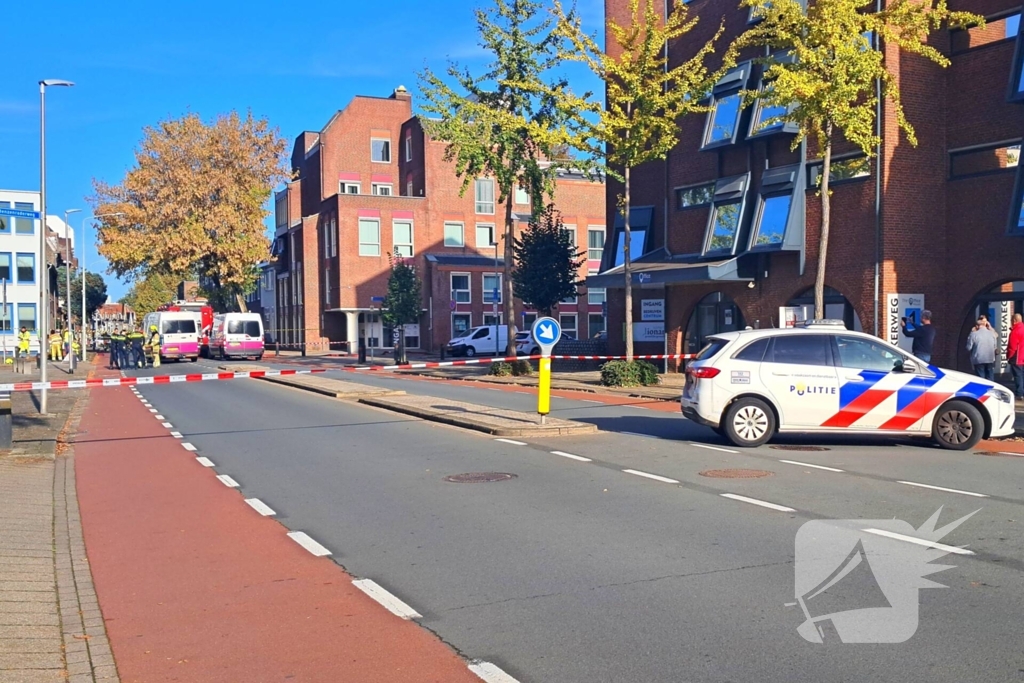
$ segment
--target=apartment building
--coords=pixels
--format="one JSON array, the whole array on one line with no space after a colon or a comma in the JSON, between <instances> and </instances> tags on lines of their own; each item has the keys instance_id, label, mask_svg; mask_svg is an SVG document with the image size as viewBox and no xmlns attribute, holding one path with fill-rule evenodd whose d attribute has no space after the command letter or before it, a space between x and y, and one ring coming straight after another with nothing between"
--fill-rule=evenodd
<instances>
[{"instance_id":1,"label":"apartment building","mask_svg":"<svg viewBox=\"0 0 1024 683\"><path fill-rule=\"evenodd\" d=\"M17 331L23 326L32 333L32 352L37 353L39 349L37 331L41 300L41 288L40 273L45 273L47 269L41 267L39 236L41 220L25 217L0 215L0 293L0 352L5 356L13 355L17 342ZM23 211L36 212L40 210L39 192L8 190L0 190L0 208Z\"/></svg>"},{"instance_id":2,"label":"apartment building","mask_svg":"<svg viewBox=\"0 0 1024 683\"><path fill-rule=\"evenodd\" d=\"M277 329L281 342L305 344L307 348L355 352L361 339L370 348L390 348L393 332L380 321L380 300L386 292L391 253L413 261L423 281L423 316L405 330L408 348L436 351L459 331L483 324L504 323L500 297L504 248L503 207L497 203L499 193L492 178L472 179L466 189L444 157L445 144L429 139L418 117L413 115L411 96L400 86L389 98L357 96L321 129L297 136L291 159L296 178L276 195L276 231L273 252L277 264L275 298ZM580 281L600 267L605 233L604 182L567 169L559 173L553 200L582 250L588 250L589 261L580 271ZM577 298L559 304L557 314L567 330L588 338L605 329L603 290L581 288ZM520 190L514 198L518 232L526 228L532 199ZM516 301L516 326L527 327L537 315Z\"/></svg>"},{"instance_id":3,"label":"apartment building","mask_svg":"<svg viewBox=\"0 0 1024 683\"><path fill-rule=\"evenodd\" d=\"M884 105L878 127L883 141L877 158L868 159L851 146L839 146L832 171L832 224L827 273L826 317L844 319L848 325L905 346L898 319L931 309L937 328L935 362L969 370L964 341L978 313L987 312L1005 342L1013 312L1024 312L1024 180L1019 162L1024 123L1020 5L1006 0L955 0L950 7L986 15L987 27L936 33L930 41L953 62L947 69L884 45L886 62L901 90L906 114L916 129L919 145L913 148L898 130L891 105ZM810 314L818 256L821 199L815 193L822 164L811 144L792 150L793 130L784 124L762 130L761 122L773 114L756 105L743 108L738 91L759 87L760 68L749 54L713 88L710 113L680 121L680 141L665 162L648 164L635 171L633 190L634 327L638 353L695 352L711 334L734 329L785 325ZM750 14L734 0L692 0L688 6L700 19L699 27L668 47L672 64L690 57L725 20L724 44L749 27ZM609 288L609 330L624 329L622 216L614 220L600 275L587 283ZM627 21L628 0L605 0L607 17ZM607 214L614 217L619 184L608 182ZM610 334L612 350L622 350L622 334Z\"/></svg>"}]
</instances>

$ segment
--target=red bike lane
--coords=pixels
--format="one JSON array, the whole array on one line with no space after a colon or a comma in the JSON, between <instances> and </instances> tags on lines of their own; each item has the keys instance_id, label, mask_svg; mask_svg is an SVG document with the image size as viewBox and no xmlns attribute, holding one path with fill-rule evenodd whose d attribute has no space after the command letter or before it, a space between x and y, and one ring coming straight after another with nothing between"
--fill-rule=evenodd
<instances>
[{"instance_id":1,"label":"red bike lane","mask_svg":"<svg viewBox=\"0 0 1024 683\"><path fill-rule=\"evenodd\" d=\"M75 448L78 494L86 546L96 590L120 676L124 683L192 682L211 683L290 681L381 683L480 683L461 657L424 628L393 615L353 586L351 577L329 558L316 558L286 536L287 528L249 508L237 491L226 487L167 431L127 388L93 389L81 421Z\"/></svg>"}]
</instances>

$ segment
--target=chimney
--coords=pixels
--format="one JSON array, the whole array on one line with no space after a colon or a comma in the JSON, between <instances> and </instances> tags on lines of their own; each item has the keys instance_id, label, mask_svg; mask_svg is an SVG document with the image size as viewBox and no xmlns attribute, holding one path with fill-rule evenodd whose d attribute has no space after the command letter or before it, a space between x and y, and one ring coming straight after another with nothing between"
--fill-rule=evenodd
<instances>
[{"instance_id":1,"label":"chimney","mask_svg":"<svg viewBox=\"0 0 1024 683\"><path fill-rule=\"evenodd\" d=\"M411 95L407 90L404 85L399 85L394 91L390 97L390 99L401 100L411 100Z\"/></svg>"}]
</instances>

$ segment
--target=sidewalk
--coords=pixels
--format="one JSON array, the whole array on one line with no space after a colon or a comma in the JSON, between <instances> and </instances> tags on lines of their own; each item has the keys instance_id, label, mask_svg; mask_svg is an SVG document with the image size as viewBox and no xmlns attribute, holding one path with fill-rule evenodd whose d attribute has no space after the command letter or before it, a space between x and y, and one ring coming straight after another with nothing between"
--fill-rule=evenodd
<instances>
[{"instance_id":1,"label":"sidewalk","mask_svg":"<svg viewBox=\"0 0 1024 683\"><path fill-rule=\"evenodd\" d=\"M14 441L11 453L0 454L0 592L0 679L6 683L30 683L56 681L76 683L117 682L118 678L92 582L82 537L75 483L74 446L64 441L63 433L74 434L86 397L82 391L51 391L48 397L50 416L39 416L36 393L18 392L13 395ZM50 365L51 377L66 377L66 370ZM92 367L84 363L75 376L84 378ZM34 381L39 375L16 375Z\"/></svg>"}]
</instances>

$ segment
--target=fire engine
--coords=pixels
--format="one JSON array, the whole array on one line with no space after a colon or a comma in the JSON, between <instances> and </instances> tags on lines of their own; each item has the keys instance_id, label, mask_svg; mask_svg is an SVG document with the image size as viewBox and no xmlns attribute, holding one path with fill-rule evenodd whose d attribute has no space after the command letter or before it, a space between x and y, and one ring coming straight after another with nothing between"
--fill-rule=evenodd
<instances>
[{"instance_id":1,"label":"fire engine","mask_svg":"<svg viewBox=\"0 0 1024 683\"><path fill-rule=\"evenodd\" d=\"M214 316L214 311L206 299L195 299L191 300L178 300L164 304L157 308L158 311L181 312L194 312L200 328L199 340L200 346L200 355L208 357L210 335L212 331Z\"/></svg>"}]
</instances>

